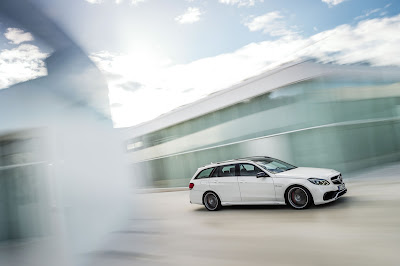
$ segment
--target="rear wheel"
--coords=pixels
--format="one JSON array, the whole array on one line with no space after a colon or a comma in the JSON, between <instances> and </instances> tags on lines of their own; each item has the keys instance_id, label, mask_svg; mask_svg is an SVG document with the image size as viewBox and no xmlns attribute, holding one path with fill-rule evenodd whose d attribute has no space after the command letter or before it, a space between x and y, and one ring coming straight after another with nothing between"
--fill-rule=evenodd
<instances>
[{"instance_id":1,"label":"rear wheel","mask_svg":"<svg viewBox=\"0 0 400 266\"><path fill-rule=\"evenodd\" d=\"M297 209L304 209L309 207L312 203L312 197L309 191L305 188L301 186L294 186L290 188L289 188L286 193L286 200L287 202L292 208Z\"/></svg>"},{"instance_id":2,"label":"rear wheel","mask_svg":"<svg viewBox=\"0 0 400 266\"><path fill-rule=\"evenodd\" d=\"M220 209L221 205L221 203L218 197L215 193L211 192L207 192L204 196L204 200L203 201L205 206L207 210L211 211L215 211Z\"/></svg>"}]
</instances>

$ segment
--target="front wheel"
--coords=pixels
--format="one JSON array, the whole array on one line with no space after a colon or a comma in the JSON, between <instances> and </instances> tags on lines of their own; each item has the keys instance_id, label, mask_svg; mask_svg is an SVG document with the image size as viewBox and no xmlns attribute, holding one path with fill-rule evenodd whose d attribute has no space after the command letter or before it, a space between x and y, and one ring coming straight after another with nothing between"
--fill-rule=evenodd
<instances>
[{"instance_id":1,"label":"front wheel","mask_svg":"<svg viewBox=\"0 0 400 266\"><path fill-rule=\"evenodd\" d=\"M301 186L294 186L287 190L286 196L286 200L287 202L292 208L297 209L305 209L309 207L312 203L312 197L309 191L305 188Z\"/></svg>"},{"instance_id":2,"label":"front wheel","mask_svg":"<svg viewBox=\"0 0 400 266\"><path fill-rule=\"evenodd\" d=\"M204 196L204 206L205 206L207 210L211 211L215 211L221 208L221 203L218 197L215 193L211 192L207 192Z\"/></svg>"}]
</instances>

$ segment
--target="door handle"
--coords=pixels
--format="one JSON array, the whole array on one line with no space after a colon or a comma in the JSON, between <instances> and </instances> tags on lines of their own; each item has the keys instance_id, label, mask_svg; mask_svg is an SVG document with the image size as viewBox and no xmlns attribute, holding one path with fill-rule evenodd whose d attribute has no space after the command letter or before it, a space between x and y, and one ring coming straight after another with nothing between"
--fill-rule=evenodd
<instances>
[{"instance_id":1,"label":"door handle","mask_svg":"<svg viewBox=\"0 0 400 266\"><path fill-rule=\"evenodd\" d=\"M246 183L246 181L240 180L242 181L238 181L241 183Z\"/></svg>"}]
</instances>

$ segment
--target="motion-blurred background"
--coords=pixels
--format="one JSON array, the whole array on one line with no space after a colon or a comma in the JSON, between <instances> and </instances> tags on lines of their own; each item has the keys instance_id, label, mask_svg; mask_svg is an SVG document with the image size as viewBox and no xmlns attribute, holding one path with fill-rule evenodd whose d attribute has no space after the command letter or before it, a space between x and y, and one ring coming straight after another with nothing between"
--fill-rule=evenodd
<instances>
[{"instance_id":1,"label":"motion-blurred background","mask_svg":"<svg viewBox=\"0 0 400 266\"><path fill-rule=\"evenodd\" d=\"M89 0L57 1L1 0L0 8L0 265L205 265L242 265L246 263L257 265L399 265L400 240L398 203L400 144L400 4L394 1L329 0L297 1L217 0L167 1L147 0L113 1ZM228 207L217 213L206 213L202 207L189 205L187 185L197 168L211 162L256 155L272 156L299 166L330 168L341 171L350 192L336 203L300 212L273 206L249 207Z\"/></svg>"}]
</instances>

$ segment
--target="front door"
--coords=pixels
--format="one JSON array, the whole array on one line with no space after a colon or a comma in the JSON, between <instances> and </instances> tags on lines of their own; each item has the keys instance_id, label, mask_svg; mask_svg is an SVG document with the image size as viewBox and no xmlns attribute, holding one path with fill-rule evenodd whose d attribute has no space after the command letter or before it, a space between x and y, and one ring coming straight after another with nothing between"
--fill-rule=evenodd
<instances>
[{"instance_id":1,"label":"front door","mask_svg":"<svg viewBox=\"0 0 400 266\"><path fill-rule=\"evenodd\" d=\"M240 189L241 197L241 202L275 202L276 200L274 184L272 177L265 177L257 178L256 174L263 171L256 166L252 164L242 163L244 164L239 164L239 175L238 180Z\"/></svg>"}]
</instances>

